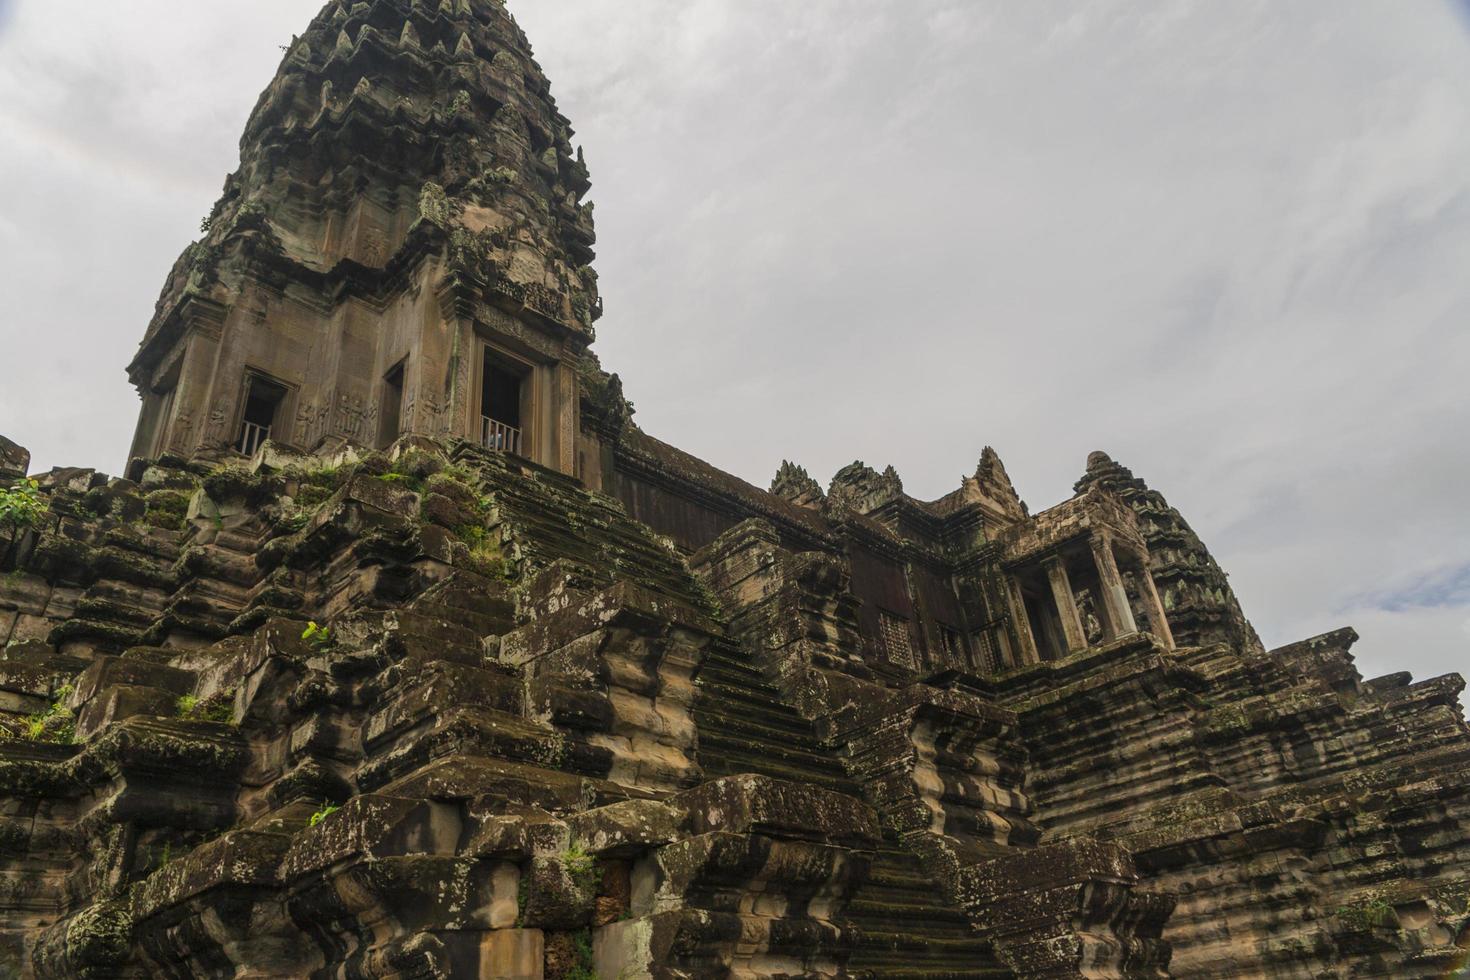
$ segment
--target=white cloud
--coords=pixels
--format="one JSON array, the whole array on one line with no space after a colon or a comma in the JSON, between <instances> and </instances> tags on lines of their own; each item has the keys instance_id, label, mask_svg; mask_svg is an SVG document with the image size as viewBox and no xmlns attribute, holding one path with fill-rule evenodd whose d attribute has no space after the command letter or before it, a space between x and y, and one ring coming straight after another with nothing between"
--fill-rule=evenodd
<instances>
[{"instance_id":1,"label":"white cloud","mask_svg":"<svg viewBox=\"0 0 1470 980\"><path fill-rule=\"evenodd\" d=\"M911 491L935 497L956 485L986 443L995 443L1034 506L1065 497L1089 450L1105 448L1171 497L1218 553L1268 642L1283 643L1351 621L1363 634L1362 661L1435 674L1463 667L1465 607L1385 611L1359 600L1470 558L1462 488L1468 485L1470 254L1470 40L1452 5L1096 0L803 0L523 0L513 5L586 149L595 184L607 307L598 350L623 375L647 429L758 483L790 456L824 477L854 457L897 465ZM0 236L0 262L26 286L0 323L0 350L31 352L27 370L0 389L0 431L32 446L40 463L119 463L135 405L121 374L167 271L234 163L237 134L286 43L317 9L314 1L89 4L80 0L19 0L0 38L0 105L8 138L0 148L0 211L24 237Z\"/></svg>"}]
</instances>

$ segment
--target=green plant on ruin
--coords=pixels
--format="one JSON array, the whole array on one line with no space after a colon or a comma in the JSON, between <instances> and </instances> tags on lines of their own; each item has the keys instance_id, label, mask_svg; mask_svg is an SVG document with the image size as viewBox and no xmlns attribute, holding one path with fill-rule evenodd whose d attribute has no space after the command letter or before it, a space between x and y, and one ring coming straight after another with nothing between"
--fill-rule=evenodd
<instances>
[{"instance_id":1,"label":"green plant on ruin","mask_svg":"<svg viewBox=\"0 0 1470 980\"><path fill-rule=\"evenodd\" d=\"M468 552L465 563L471 570L486 577L509 581L513 578L510 567L503 554L499 538L481 524L469 523L458 527L455 532L458 538L466 545Z\"/></svg>"},{"instance_id":2,"label":"green plant on ruin","mask_svg":"<svg viewBox=\"0 0 1470 980\"><path fill-rule=\"evenodd\" d=\"M335 491L341 484L342 478L349 468L336 464L324 464L319 466L313 466L292 471L292 475L296 476L304 486L309 486L331 491Z\"/></svg>"},{"instance_id":3,"label":"green plant on ruin","mask_svg":"<svg viewBox=\"0 0 1470 980\"><path fill-rule=\"evenodd\" d=\"M566 850L561 856L561 862L578 889L585 892L594 890L601 885L602 872L594 855L589 852L581 841L574 837L569 842Z\"/></svg>"},{"instance_id":4,"label":"green plant on ruin","mask_svg":"<svg viewBox=\"0 0 1470 980\"><path fill-rule=\"evenodd\" d=\"M40 493L39 482L34 479L22 479L14 482L11 487L0 491L0 528L24 528L35 527L40 521L47 509L47 503Z\"/></svg>"},{"instance_id":5,"label":"green plant on ruin","mask_svg":"<svg viewBox=\"0 0 1470 980\"><path fill-rule=\"evenodd\" d=\"M335 644L336 640L329 628L320 625L311 620L301 635L301 639L320 651L330 650Z\"/></svg>"},{"instance_id":6,"label":"green plant on ruin","mask_svg":"<svg viewBox=\"0 0 1470 980\"><path fill-rule=\"evenodd\" d=\"M472 106L472 99L468 92L462 90L456 92L449 106L449 114L452 116L457 116L469 110Z\"/></svg>"},{"instance_id":7,"label":"green plant on ruin","mask_svg":"<svg viewBox=\"0 0 1470 980\"><path fill-rule=\"evenodd\" d=\"M572 940L577 960L564 975L565 980L601 980L596 970L594 951L590 932L585 929L573 935Z\"/></svg>"},{"instance_id":8,"label":"green plant on ruin","mask_svg":"<svg viewBox=\"0 0 1470 980\"><path fill-rule=\"evenodd\" d=\"M416 492L422 491L422 480L412 474L394 471L377 475L378 480L386 483L404 486Z\"/></svg>"},{"instance_id":9,"label":"green plant on ruin","mask_svg":"<svg viewBox=\"0 0 1470 980\"><path fill-rule=\"evenodd\" d=\"M182 696L176 702L176 716L181 719L192 721L202 721L220 724L230 724L233 720L233 708L234 692L218 692L205 700L191 694Z\"/></svg>"},{"instance_id":10,"label":"green plant on ruin","mask_svg":"<svg viewBox=\"0 0 1470 980\"><path fill-rule=\"evenodd\" d=\"M71 744L75 741L76 733L74 715L65 703L74 694L74 688L67 684L56 691L52 702L45 711L26 717L22 723L21 736L24 740L62 744Z\"/></svg>"},{"instance_id":11,"label":"green plant on ruin","mask_svg":"<svg viewBox=\"0 0 1470 980\"><path fill-rule=\"evenodd\" d=\"M278 524L285 531L292 534L298 533L306 528L312 517L312 512L307 509L298 509L284 515L279 519Z\"/></svg>"},{"instance_id":12,"label":"green plant on ruin","mask_svg":"<svg viewBox=\"0 0 1470 980\"><path fill-rule=\"evenodd\" d=\"M147 525L167 530L183 530L189 506L189 497L177 491L162 489L148 494L145 499L146 504L145 521Z\"/></svg>"},{"instance_id":13,"label":"green plant on ruin","mask_svg":"<svg viewBox=\"0 0 1470 980\"><path fill-rule=\"evenodd\" d=\"M196 288L211 285L218 279L218 268L223 256L223 246L217 243L209 244L201 242L192 245L189 250L190 275L188 284Z\"/></svg>"},{"instance_id":14,"label":"green plant on ruin","mask_svg":"<svg viewBox=\"0 0 1470 980\"><path fill-rule=\"evenodd\" d=\"M474 470L462 463L455 462L445 466L435 475L471 487L475 486L478 480L478 476Z\"/></svg>"},{"instance_id":15,"label":"green plant on ruin","mask_svg":"<svg viewBox=\"0 0 1470 980\"><path fill-rule=\"evenodd\" d=\"M324 804L309 818L308 827L315 828L334 813L340 810L340 806L332 804Z\"/></svg>"}]
</instances>

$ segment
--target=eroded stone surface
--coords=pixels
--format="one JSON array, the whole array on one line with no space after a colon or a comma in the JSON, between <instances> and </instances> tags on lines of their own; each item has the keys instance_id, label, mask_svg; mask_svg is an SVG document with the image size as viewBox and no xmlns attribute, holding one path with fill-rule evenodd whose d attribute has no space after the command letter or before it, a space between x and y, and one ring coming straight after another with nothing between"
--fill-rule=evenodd
<instances>
[{"instance_id":1,"label":"eroded stone surface","mask_svg":"<svg viewBox=\"0 0 1470 980\"><path fill-rule=\"evenodd\" d=\"M641 432L620 385L588 352L597 304L587 173L519 29L493 0L333 0L292 44L246 130L240 171L172 275L131 371L145 402L126 478L75 468L35 475L0 536L0 972L25 978L274 977L526 978L1440 977L1464 965L1470 940L1470 747L1457 678L1360 678L1350 629L1266 652L1204 546L1162 496L1104 454L1093 454L1074 498L1032 515L992 449L952 495L930 503L909 497L897 472L854 463L822 487L790 461L765 493ZM30 454L0 437L0 481L25 478Z\"/></svg>"}]
</instances>

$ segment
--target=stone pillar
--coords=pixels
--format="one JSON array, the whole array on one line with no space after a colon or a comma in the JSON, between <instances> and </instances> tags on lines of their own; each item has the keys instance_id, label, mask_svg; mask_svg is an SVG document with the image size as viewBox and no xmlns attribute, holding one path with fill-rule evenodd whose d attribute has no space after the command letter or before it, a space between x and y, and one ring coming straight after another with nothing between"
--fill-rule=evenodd
<instances>
[{"instance_id":1,"label":"stone pillar","mask_svg":"<svg viewBox=\"0 0 1470 980\"><path fill-rule=\"evenodd\" d=\"M1091 546L1100 582L1100 600L1113 638L1138 632L1138 628L1130 606L1110 539L1104 533L1092 537Z\"/></svg>"},{"instance_id":2,"label":"stone pillar","mask_svg":"<svg viewBox=\"0 0 1470 980\"><path fill-rule=\"evenodd\" d=\"M553 413L556 439L554 448L555 456L548 464L566 475L576 475L577 438L580 416L579 384L576 372L571 365L563 363L556 365L553 376Z\"/></svg>"},{"instance_id":3,"label":"stone pillar","mask_svg":"<svg viewBox=\"0 0 1470 980\"><path fill-rule=\"evenodd\" d=\"M1006 575L1005 580L1006 599L1019 648L1017 652L1019 663L1014 663L1009 666L1024 666L1040 663L1040 658L1035 639L1031 631L1029 618L1026 611L1024 599L1019 582L1014 576Z\"/></svg>"},{"instance_id":4,"label":"stone pillar","mask_svg":"<svg viewBox=\"0 0 1470 980\"><path fill-rule=\"evenodd\" d=\"M1060 558L1054 556L1043 563L1050 583L1061 622L1068 653L1076 653L1086 649L1087 644L1085 631L1076 604L1069 577L1064 564Z\"/></svg>"},{"instance_id":5,"label":"stone pillar","mask_svg":"<svg viewBox=\"0 0 1470 980\"><path fill-rule=\"evenodd\" d=\"M1147 608L1154 631L1154 635L1172 650L1176 645L1165 611L1148 566L1148 559L1146 554L1138 557L1139 563L1138 575L1141 598Z\"/></svg>"}]
</instances>

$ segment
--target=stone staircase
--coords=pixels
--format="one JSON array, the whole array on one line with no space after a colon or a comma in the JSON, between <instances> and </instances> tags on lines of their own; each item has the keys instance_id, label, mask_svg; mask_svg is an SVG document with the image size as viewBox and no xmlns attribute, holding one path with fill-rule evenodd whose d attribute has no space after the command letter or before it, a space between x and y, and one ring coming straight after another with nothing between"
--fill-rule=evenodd
<instances>
[{"instance_id":1,"label":"stone staircase","mask_svg":"<svg viewBox=\"0 0 1470 980\"><path fill-rule=\"evenodd\" d=\"M1009 978L1015 974L997 960L991 946L977 935L963 912L946 903L915 855L902 847L895 834L888 830L880 847L874 852L869 875L848 906L848 918L858 939L848 968L856 976L884 980L976 980L980 978Z\"/></svg>"},{"instance_id":2,"label":"stone staircase","mask_svg":"<svg viewBox=\"0 0 1470 980\"><path fill-rule=\"evenodd\" d=\"M700 695L694 708L700 731L700 759L708 775L728 775L753 772L803 783L836 792L856 794L856 787L847 777L838 758L817 741L812 725L788 705L759 669L745 661L742 649L731 642L714 643L697 680Z\"/></svg>"}]
</instances>

